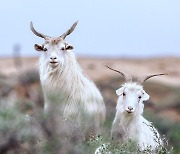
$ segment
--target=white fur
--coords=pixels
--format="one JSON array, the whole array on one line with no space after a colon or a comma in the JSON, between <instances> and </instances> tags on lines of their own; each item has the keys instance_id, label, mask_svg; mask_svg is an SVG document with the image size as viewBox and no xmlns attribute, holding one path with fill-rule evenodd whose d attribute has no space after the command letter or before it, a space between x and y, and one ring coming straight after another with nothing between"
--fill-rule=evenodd
<instances>
[{"instance_id":1,"label":"white fur","mask_svg":"<svg viewBox=\"0 0 180 154\"><path fill-rule=\"evenodd\" d=\"M49 43L46 44L47 51L41 55L39 62L40 76L40 80L42 85L43 93L44 91L45 104L44 108L46 112L51 111L52 108L56 108L63 117L68 118L72 118L76 119L78 123L83 124L85 128L93 126L96 132L99 130L100 124L104 123L106 111L102 96L97 88L94 83L85 76L77 62L77 61L73 52L68 50L62 52L61 49L65 44L64 39L56 45L52 45ZM57 64L50 64L50 57L56 57Z\"/></svg>"},{"instance_id":2,"label":"white fur","mask_svg":"<svg viewBox=\"0 0 180 154\"><path fill-rule=\"evenodd\" d=\"M125 140L131 139L137 142L138 145L140 150L143 150L150 147L153 151L154 150L160 145L162 145L162 142L160 138L159 134L156 129L152 126L151 122L147 121L142 115L144 107L143 101L147 100L149 99L149 95L144 91L142 86L134 82L128 82L130 83L125 83L121 88L116 91L119 97L117 102L115 119L114 120L112 125L111 136L115 138L115 135L119 134L122 140L123 141L127 141ZM130 112L127 107L132 107L132 113L127 113ZM123 95L124 92L124 97Z\"/></svg>"}]
</instances>

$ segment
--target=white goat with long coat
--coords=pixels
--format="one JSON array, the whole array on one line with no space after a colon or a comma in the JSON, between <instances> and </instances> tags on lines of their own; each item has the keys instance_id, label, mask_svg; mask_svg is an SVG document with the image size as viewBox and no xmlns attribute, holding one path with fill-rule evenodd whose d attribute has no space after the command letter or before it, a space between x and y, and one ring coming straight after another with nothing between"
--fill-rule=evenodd
<instances>
[{"instance_id":1,"label":"white goat with long coat","mask_svg":"<svg viewBox=\"0 0 180 154\"><path fill-rule=\"evenodd\" d=\"M132 77L122 72L113 69L107 66L108 68L121 74L126 79L126 83L123 84L122 87L117 90L116 89L116 93L119 97L117 103L116 110L116 114L112 125L111 136L112 138L116 138L118 137L122 140L120 141L125 141L129 139L136 141L139 148L141 150L147 149L154 150L160 146L164 145L163 144L159 134L152 124L152 123L145 119L142 115L144 107L143 101L145 101L149 99L149 95L143 90L143 88L142 84L147 80L152 77L162 75L166 75L164 74L160 74L145 76L141 78L136 82L132 82Z\"/></svg>"},{"instance_id":2,"label":"white goat with long coat","mask_svg":"<svg viewBox=\"0 0 180 154\"><path fill-rule=\"evenodd\" d=\"M69 30L62 35L58 37L50 37L36 31L33 26L32 21L30 26L33 33L38 36L45 39L45 42L41 45L35 44L34 48L38 51L42 51L42 54L39 60L39 65L40 79L42 87L44 93L45 103L44 108L45 112L54 112L51 110L57 109L61 115L67 119L72 119L76 121L82 125L83 129L92 131L92 133L96 133L99 131L100 125L104 122L105 118L106 111L104 102L100 92L93 82L89 79L84 74L82 70L77 62L76 58L73 52L72 53L73 46L69 44L65 41L66 36L72 33L78 22L75 22Z\"/></svg>"}]
</instances>

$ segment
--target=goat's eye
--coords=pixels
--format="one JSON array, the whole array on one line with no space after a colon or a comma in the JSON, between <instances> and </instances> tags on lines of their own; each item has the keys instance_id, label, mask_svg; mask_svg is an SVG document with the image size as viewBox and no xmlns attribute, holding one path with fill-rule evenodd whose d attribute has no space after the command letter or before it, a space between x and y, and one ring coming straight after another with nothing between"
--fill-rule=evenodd
<instances>
[{"instance_id":1,"label":"goat's eye","mask_svg":"<svg viewBox=\"0 0 180 154\"><path fill-rule=\"evenodd\" d=\"M47 51L47 48L43 48L43 51Z\"/></svg>"},{"instance_id":2,"label":"goat's eye","mask_svg":"<svg viewBox=\"0 0 180 154\"><path fill-rule=\"evenodd\" d=\"M123 94L121 95L125 96L127 95L123 92Z\"/></svg>"},{"instance_id":3,"label":"goat's eye","mask_svg":"<svg viewBox=\"0 0 180 154\"><path fill-rule=\"evenodd\" d=\"M137 97L140 99L143 97L141 96Z\"/></svg>"},{"instance_id":4,"label":"goat's eye","mask_svg":"<svg viewBox=\"0 0 180 154\"><path fill-rule=\"evenodd\" d=\"M61 50L64 51L65 49L65 47L62 47Z\"/></svg>"}]
</instances>

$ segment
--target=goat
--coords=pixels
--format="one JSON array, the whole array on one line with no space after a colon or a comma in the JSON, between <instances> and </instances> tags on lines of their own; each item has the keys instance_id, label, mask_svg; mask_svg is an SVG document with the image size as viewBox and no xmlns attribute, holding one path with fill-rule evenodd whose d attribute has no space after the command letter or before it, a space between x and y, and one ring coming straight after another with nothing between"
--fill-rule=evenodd
<instances>
[{"instance_id":1,"label":"goat","mask_svg":"<svg viewBox=\"0 0 180 154\"><path fill-rule=\"evenodd\" d=\"M152 124L152 123L145 119L142 115L144 107L143 101L145 101L149 99L149 95L143 90L143 88L142 84L147 80L155 76L165 75L167 74L159 74L144 76L140 78L139 78L137 82L132 82L132 77L124 73L113 69L107 66L110 69L119 73L126 79L126 83L123 84L122 87L117 90L116 89L116 93L119 97L117 103L116 109L116 113L112 126L111 132L111 136L112 138L117 137L119 136L123 142L129 139L136 141L138 146L140 150L144 150L150 148L150 150L154 150L160 146L164 145L163 144L159 134Z\"/></svg>"},{"instance_id":2,"label":"goat","mask_svg":"<svg viewBox=\"0 0 180 154\"><path fill-rule=\"evenodd\" d=\"M66 119L72 119L76 122L84 127L83 129L93 131L90 133L95 133L99 131L100 126L105 120L106 110L102 95L96 86L83 72L79 65L73 52L72 53L73 46L69 44L65 41L66 36L70 35L74 30L78 22L75 22L67 32L58 37L51 37L38 32L34 28L31 21L30 26L33 33L39 37L44 38L45 42L41 45L35 44L34 47L36 51L42 51L42 54L39 60L39 67L40 79L44 96L45 102L44 109L45 113L55 112L51 110L57 109L60 114Z\"/></svg>"}]
</instances>

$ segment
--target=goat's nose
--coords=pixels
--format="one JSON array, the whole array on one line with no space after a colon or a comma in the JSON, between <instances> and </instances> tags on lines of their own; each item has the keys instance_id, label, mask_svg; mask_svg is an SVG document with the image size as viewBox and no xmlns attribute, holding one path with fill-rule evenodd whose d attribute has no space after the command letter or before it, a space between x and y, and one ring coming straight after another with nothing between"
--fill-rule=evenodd
<instances>
[{"instance_id":1,"label":"goat's nose","mask_svg":"<svg viewBox=\"0 0 180 154\"><path fill-rule=\"evenodd\" d=\"M128 108L130 111L133 110L133 107L129 106L128 107Z\"/></svg>"},{"instance_id":2,"label":"goat's nose","mask_svg":"<svg viewBox=\"0 0 180 154\"><path fill-rule=\"evenodd\" d=\"M58 58L56 57L50 57L51 60L56 60Z\"/></svg>"}]
</instances>

